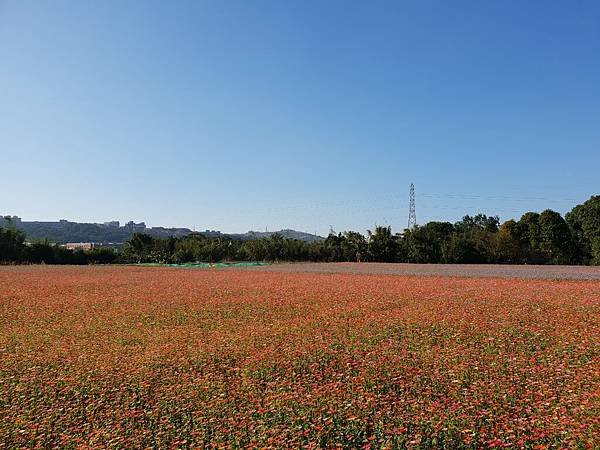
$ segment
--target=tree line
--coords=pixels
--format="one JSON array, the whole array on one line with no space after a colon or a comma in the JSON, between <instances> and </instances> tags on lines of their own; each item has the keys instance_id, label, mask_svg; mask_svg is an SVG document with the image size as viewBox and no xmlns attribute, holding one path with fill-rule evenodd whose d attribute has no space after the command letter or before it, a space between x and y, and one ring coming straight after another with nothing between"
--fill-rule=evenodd
<instances>
[{"instance_id":1,"label":"tree line","mask_svg":"<svg viewBox=\"0 0 600 450\"><path fill-rule=\"evenodd\" d=\"M107 264L117 262L119 254L113 249L108 247L100 247L87 250L72 250L55 244L46 239L26 243L25 234L21 231L9 226L0 227L0 263L16 263L21 264L26 263L37 264L41 263L50 264L72 264L76 265L95 264Z\"/></svg>"},{"instance_id":2,"label":"tree line","mask_svg":"<svg viewBox=\"0 0 600 450\"><path fill-rule=\"evenodd\" d=\"M404 262L415 263L488 263L511 264L600 264L600 196L593 196L586 202L573 208L564 218L557 211L527 212L518 221L509 220L501 224L498 216L489 217L483 214L467 216L455 223L435 221L394 234L389 226L378 226L364 235L355 231L331 232L326 239L312 242L291 239L275 234L267 238L244 241L223 237L207 237L198 232L182 237L161 238L142 233L134 235L118 252L105 248L94 249L90 251L72 251L53 245L47 241L27 244L22 233L13 229L0 229L0 261L79 264L94 263L171 263L241 261Z\"/></svg>"}]
</instances>

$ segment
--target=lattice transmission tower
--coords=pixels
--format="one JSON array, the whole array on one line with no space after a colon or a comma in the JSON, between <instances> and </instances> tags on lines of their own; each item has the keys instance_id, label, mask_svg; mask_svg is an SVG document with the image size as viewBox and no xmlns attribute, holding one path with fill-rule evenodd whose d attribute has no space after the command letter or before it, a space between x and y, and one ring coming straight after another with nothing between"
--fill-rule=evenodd
<instances>
[{"instance_id":1,"label":"lattice transmission tower","mask_svg":"<svg viewBox=\"0 0 600 450\"><path fill-rule=\"evenodd\" d=\"M416 217L415 194L414 185L412 182L410 186L409 205L408 228L409 229L413 228L416 224Z\"/></svg>"}]
</instances>

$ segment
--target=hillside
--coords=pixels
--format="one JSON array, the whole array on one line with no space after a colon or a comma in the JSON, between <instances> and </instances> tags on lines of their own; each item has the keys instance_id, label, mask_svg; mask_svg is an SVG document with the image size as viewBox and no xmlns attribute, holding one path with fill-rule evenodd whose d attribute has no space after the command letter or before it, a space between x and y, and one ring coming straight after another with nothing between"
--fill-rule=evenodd
<instances>
[{"instance_id":1,"label":"hillside","mask_svg":"<svg viewBox=\"0 0 600 450\"><path fill-rule=\"evenodd\" d=\"M95 223L82 223L65 220L55 221L24 221L15 216L7 220L0 216L0 226L11 224L26 234L28 240L48 239L58 243L81 242L90 242L120 244L129 240L134 233L145 233L157 237L183 237L193 232L190 228L146 227L144 222L139 223L129 222L122 226L119 222ZM225 234L215 230L207 230L199 232L208 237L217 237L230 238L236 240L246 240L259 239L277 233L286 238L296 239L308 242L324 239L316 235L294 230L287 229L275 232L259 232L251 231L244 233Z\"/></svg>"},{"instance_id":2,"label":"hillside","mask_svg":"<svg viewBox=\"0 0 600 450\"><path fill-rule=\"evenodd\" d=\"M255 239L259 239L269 237L274 234L278 234L288 239L295 239L307 242L311 242L323 240L324 238L318 235L289 229L282 230L271 232L265 232L249 231L243 234L234 234L228 235L235 239L248 240Z\"/></svg>"}]
</instances>

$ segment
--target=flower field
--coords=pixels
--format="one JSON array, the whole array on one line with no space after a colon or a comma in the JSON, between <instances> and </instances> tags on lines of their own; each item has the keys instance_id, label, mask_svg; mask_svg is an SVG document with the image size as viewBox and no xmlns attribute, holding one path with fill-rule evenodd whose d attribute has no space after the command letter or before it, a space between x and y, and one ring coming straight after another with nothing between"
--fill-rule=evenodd
<instances>
[{"instance_id":1,"label":"flower field","mask_svg":"<svg viewBox=\"0 0 600 450\"><path fill-rule=\"evenodd\" d=\"M257 447L300 448L600 448L600 281L546 280L267 272L235 270L190 270L170 268L33 266L29 267L0 267L0 448L140 448Z\"/></svg>"}]
</instances>

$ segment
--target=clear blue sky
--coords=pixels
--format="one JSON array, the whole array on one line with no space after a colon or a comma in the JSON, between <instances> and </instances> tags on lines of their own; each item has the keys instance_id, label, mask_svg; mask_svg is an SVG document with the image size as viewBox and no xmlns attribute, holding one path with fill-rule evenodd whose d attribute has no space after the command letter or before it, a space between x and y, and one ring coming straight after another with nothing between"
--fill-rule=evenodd
<instances>
[{"instance_id":1,"label":"clear blue sky","mask_svg":"<svg viewBox=\"0 0 600 450\"><path fill-rule=\"evenodd\" d=\"M409 183L416 183L418 223L436 219L453 221L468 213L500 214L502 220L550 207L562 213L600 191L600 2L596 1L286 1L60 1L0 0L0 140L1 166L0 214L16 214L27 220L145 220L149 225L182 226L237 231L292 228L325 234L329 228L364 230L376 224L390 224L397 232L406 225Z\"/></svg>"}]
</instances>

